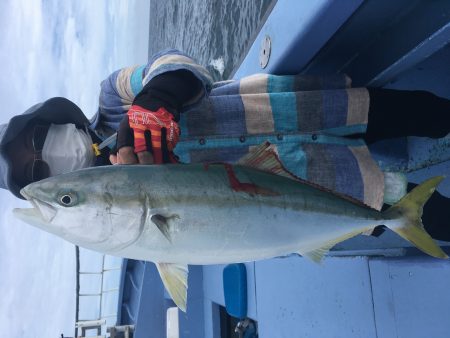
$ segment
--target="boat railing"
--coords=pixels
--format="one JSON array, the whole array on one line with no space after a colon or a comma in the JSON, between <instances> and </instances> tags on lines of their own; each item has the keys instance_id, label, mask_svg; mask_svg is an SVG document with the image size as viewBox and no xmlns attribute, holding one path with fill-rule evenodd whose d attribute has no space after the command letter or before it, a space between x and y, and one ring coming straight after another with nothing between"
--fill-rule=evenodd
<instances>
[{"instance_id":1,"label":"boat railing","mask_svg":"<svg viewBox=\"0 0 450 338\"><path fill-rule=\"evenodd\" d=\"M115 257L90 251L82 248L76 247L76 267L77 271L76 292L76 307L75 330L75 337L105 338L107 337L114 338L119 336L130 337L135 327L117 325L117 304L119 297L119 288L121 271L122 259Z\"/></svg>"}]
</instances>

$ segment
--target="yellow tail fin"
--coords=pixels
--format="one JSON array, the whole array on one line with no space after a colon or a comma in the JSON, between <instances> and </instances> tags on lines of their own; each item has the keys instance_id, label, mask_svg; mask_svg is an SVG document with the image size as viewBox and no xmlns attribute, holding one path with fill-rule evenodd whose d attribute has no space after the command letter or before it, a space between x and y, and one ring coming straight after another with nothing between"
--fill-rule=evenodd
<instances>
[{"instance_id":1,"label":"yellow tail fin","mask_svg":"<svg viewBox=\"0 0 450 338\"><path fill-rule=\"evenodd\" d=\"M421 219L423 210L423 206L435 190L438 185L445 177L443 176L437 176L427 180L415 188L397 203L387 210L384 213L387 218L394 219L399 219L405 222L399 226L391 226L389 228L405 239L409 241L422 251L434 257L441 258L449 258L424 229Z\"/></svg>"}]
</instances>

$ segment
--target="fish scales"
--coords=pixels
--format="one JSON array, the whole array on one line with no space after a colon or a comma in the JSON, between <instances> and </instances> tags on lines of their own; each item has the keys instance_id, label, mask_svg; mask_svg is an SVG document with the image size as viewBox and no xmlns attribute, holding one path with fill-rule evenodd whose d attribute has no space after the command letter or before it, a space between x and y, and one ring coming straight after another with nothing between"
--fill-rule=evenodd
<instances>
[{"instance_id":1,"label":"fish scales","mask_svg":"<svg viewBox=\"0 0 450 338\"><path fill-rule=\"evenodd\" d=\"M383 223L379 213L369 208L365 208L304 184L293 184L292 180L253 169L240 166L233 167L239 179L273 191L278 195L268 196L231 190L224 164L215 164L206 168L202 165L130 166L97 168L66 175L64 182L58 184L58 189L78 189L83 192L87 202L81 215L85 221L87 215L95 214L96 219L89 219L88 229L78 228L82 234L91 232L100 224L105 228L118 229L140 224L142 215L146 215L144 224L140 225L140 234L133 231L137 237L132 246L123 247L124 240L117 247L113 247L116 240L112 240L108 253L121 255L130 258L174 263L201 264L214 264L232 261L250 261L308 250L318 242L341 236L349 231ZM149 216L155 214L161 215L167 219L171 241L164 238ZM66 223L74 218L73 212L69 213ZM48 190L57 190L49 184ZM109 224L105 223L104 216Z\"/></svg>"},{"instance_id":2,"label":"fish scales","mask_svg":"<svg viewBox=\"0 0 450 338\"><path fill-rule=\"evenodd\" d=\"M141 259L160 260L167 262L185 262L189 259L188 264L213 264L230 262L230 255L234 261L251 261L299 251L320 233L324 233L328 236L339 236L347 232L352 224L355 228L381 224L379 213L371 209L362 207L306 185L294 184L288 179L244 167L235 167L236 174L242 180L270 189L279 194L275 196L251 195L247 193L233 191L230 187L223 165L211 165L206 172L202 165L191 165L188 169L178 166L158 166L128 169L127 177L117 178L115 182L126 182L132 179L140 182L139 188L149 199L148 208L150 214L160 214L166 217L174 216L168 221L172 242L166 241L153 223L147 219L146 230L136 242L134 252L121 251L121 254ZM112 192L119 196L124 187L117 183ZM151 176L156 176L159 180L150 180ZM268 249L269 240L271 249Z\"/></svg>"},{"instance_id":3,"label":"fish scales","mask_svg":"<svg viewBox=\"0 0 450 338\"><path fill-rule=\"evenodd\" d=\"M188 264L213 264L252 261L295 253L299 253L315 261L321 260L328 250L337 243L383 224L433 257L448 258L424 230L421 221L422 207L444 177L434 177L421 184L388 210L381 212L298 179L283 168L272 148L267 146L256 149L255 155L246 156L240 165L216 164L108 166L85 169L53 177L29 185L20 191L31 203L34 208L14 210L14 214L24 221L86 248L129 258L152 261L156 263L164 284L176 303L182 310L186 310Z\"/></svg>"}]
</instances>

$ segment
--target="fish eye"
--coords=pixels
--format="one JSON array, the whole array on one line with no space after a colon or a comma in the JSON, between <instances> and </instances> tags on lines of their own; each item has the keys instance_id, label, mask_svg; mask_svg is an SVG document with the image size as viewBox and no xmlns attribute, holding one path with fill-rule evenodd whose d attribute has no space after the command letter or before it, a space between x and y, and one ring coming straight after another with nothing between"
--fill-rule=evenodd
<instances>
[{"instance_id":1,"label":"fish eye","mask_svg":"<svg viewBox=\"0 0 450 338\"><path fill-rule=\"evenodd\" d=\"M68 193L67 192L60 194L58 201L60 205L67 207L73 206L76 202L77 201L77 197L76 194L72 193Z\"/></svg>"}]
</instances>

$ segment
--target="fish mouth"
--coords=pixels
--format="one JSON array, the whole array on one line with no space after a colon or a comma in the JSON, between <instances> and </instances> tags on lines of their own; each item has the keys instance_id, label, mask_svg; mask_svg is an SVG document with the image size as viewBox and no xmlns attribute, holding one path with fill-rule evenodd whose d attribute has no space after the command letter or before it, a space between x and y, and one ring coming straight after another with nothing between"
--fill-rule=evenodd
<instances>
[{"instance_id":1,"label":"fish mouth","mask_svg":"<svg viewBox=\"0 0 450 338\"><path fill-rule=\"evenodd\" d=\"M42 219L44 221L49 223L53 220L56 215L57 211L56 210L53 206L48 203L41 200L37 199L29 194L24 187L23 189L19 190L23 197L24 197L31 203L33 207L38 213Z\"/></svg>"}]
</instances>

